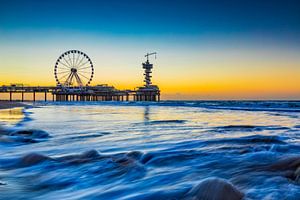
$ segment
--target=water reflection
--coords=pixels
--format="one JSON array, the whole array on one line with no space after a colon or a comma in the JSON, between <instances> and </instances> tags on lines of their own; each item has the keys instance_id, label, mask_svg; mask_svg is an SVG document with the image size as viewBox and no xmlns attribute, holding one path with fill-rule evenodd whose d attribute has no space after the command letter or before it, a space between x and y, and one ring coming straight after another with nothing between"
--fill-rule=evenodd
<instances>
[{"instance_id":1,"label":"water reflection","mask_svg":"<svg viewBox=\"0 0 300 200\"><path fill-rule=\"evenodd\" d=\"M146 123L150 121L150 115L149 117L150 113L150 107L149 106L145 106L144 109L144 114L143 112L144 116L144 122Z\"/></svg>"},{"instance_id":2,"label":"water reflection","mask_svg":"<svg viewBox=\"0 0 300 200\"><path fill-rule=\"evenodd\" d=\"M0 123L3 124L11 125L15 125L22 121L24 117L23 108L15 108L11 109L6 109L0 110Z\"/></svg>"}]
</instances>

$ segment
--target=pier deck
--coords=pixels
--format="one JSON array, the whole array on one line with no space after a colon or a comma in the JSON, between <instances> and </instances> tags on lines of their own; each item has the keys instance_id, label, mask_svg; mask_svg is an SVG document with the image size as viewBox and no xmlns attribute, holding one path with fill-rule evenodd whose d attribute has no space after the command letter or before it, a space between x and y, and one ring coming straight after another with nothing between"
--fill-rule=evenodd
<instances>
[{"instance_id":1,"label":"pier deck","mask_svg":"<svg viewBox=\"0 0 300 200\"><path fill-rule=\"evenodd\" d=\"M102 85L97 86L73 87L47 86L0 86L0 93L5 94L9 94L9 98L6 100L13 101L36 101L36 93L44 93L44 101L47 101L48 94L52 94L52 101L131 101L160 101L160 91L157 89L150 88L147 90L120 90L116 89L112 86ZM24 94L31 94L33 98L27 99L24 98ZM18 98L14 98L14 94L18 93L22 95Z\"/></svg>"}]
</instances>

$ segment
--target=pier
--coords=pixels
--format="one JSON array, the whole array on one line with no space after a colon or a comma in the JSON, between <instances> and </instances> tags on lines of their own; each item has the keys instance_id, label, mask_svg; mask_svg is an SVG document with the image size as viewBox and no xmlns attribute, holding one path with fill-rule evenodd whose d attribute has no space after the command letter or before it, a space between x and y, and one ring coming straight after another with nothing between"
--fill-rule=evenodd
<instances>
[{"instance_id":1,"label":"pier","mask_svg":"<svg viewBox=\"0 0 300 200\"><path fill-rule=\"evenodd\" d=\"M156 53L149 53L144 56L147 58L146 62L142 64L144 71L144 85L133 90L120 90L115 88L115 87L104 84L94 86L90 86L90 82L92 81L94 74L94 68L91 59L83 52L76 50L70 50L61 55L56 62L54 69L54 74L56 82L56 86L25 86L22 84L12 84L8 86L4 85L0 87L0 94L8 94L9 98L5 100L14 101L37 101L36 94L43 94L43 101L160 101L160 91L158 86L152 84L151 80L152 76L151 76L153 65L149 61L149 56L156 55ZM32 98L25 98L25 94L29 94ZM18 93L18 98L14 97ZM49 94L51 97L49 100Z\"/></svg>"},{"instance_id":2,"label":"pier","mask_svg":"<svg viewBox=\"0 0 300 200\"><path fill-rule=\"evenodd\" d=\"M65 88L49 86L50 87L28 86L25 87L21 86L0 86L0 94L9 94L9 101L36 101L36 95L40 93L44 96L43 100L46 101L160 101L160 95L159 91L155 91L151 90L150 91L132 90L118 90L111 86L103 85L96 86L76 87ZM25 94L30 94L31 98L27 99L25 98ZM21 97L17 98L14 98L15 94L21 94ZM49 93L53 97L49 99Z\"/></svg>"}]
</instances>

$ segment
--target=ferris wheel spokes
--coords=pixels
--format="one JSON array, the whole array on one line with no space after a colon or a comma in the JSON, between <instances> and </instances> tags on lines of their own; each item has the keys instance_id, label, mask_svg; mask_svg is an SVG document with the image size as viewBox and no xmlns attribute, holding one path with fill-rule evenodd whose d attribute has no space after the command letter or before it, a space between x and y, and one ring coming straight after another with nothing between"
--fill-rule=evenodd
<instances>
[{"instance_id":1,"label":"ferris wheel spokes","mask_svg":"<svg viewBox=\"0 0 300 200\"><path fill-rule=\"evenodd\" d=\"M92 61L90 59L86 54L80 51L76 50L71 50L64 53L59 57L57 61L54 69L54 73L57 84L66 87L75 86L80 87L89 85L92 80L94 72Z\"/></svg>"}]
</instances>

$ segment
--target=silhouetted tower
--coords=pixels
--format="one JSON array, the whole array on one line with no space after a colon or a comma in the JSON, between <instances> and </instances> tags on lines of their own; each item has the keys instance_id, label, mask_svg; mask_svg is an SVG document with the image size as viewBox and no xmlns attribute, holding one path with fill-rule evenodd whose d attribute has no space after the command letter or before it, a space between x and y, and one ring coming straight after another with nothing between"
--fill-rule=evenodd
<instances>
[{"instance_id":1,"label":"silhouetted tower","mask_svg":"<svg viewBox=\"0 0 300 200\"><path fill-rule=\"evenodd\" d=\"M149 61L149 56L151 55L155 55L155 59L156 58L156 54L158 53L154 52L152 53L148 53L144 56L147 57L147 61L144 63L142 63L143 67L144 70L145 68L145 70L144 74L145 78L144 80L145 84L144 86L148 88L149 87L150 87L152 83L151 80L152 76L151 76L153 65L154 64L150 64Z\"/></svg>"},{"instance_id":2,"label":"silhouetted tower","mask_svg":"<svg viewBox=\"0 0 300 200\"><path fill-rule=\"evenodd\" d=\"M144 56L148 58L147 59L146 62L142 63L143 69L145 70L144 73L144 82L145 82L144 86L140 87L136 87L138 88L133 92L135 92L134 97L134 101L160 101L160 91L158 86L157 85L153 85L151 81L152 76L151 76L153 65L154 64L150 64L149 60L149 56L154 55L155 55L155 59L157 53L155 52L152 53L148 53Z\"/></svg>"}]
</instances>

